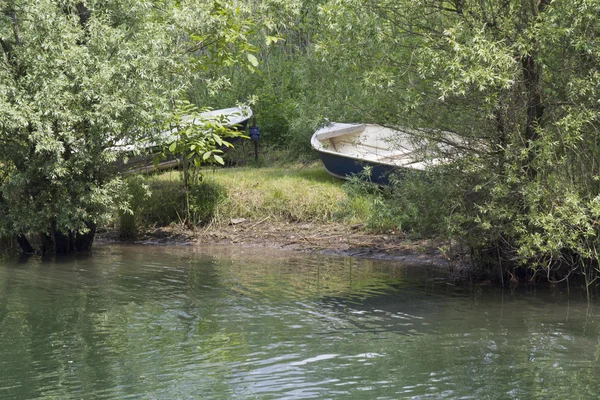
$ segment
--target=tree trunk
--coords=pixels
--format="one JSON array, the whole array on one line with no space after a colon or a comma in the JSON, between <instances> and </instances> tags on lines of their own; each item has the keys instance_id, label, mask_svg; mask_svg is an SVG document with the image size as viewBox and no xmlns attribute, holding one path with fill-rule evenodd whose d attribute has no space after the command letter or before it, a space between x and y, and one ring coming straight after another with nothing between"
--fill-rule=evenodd
<instances>
[{"instance_id":1,"label":"tree trunk","mask_svg":"<svg viewBox=\"0 0 600 400\"><path fill-rule=\"evenodd\" d=\"M27 238L24 234L19 234L21 235L16 235L16 240L19 245L21 248L23 254L33 254L35 251L33 247L31 245Z\"/></svg>"},{"instance_id":2,"label":"tree trunk","mask_svg":"<svg viewBox=\"0 0 600 400\"><path fill-rule=\"evenodd\" d=\"M90 221L85 223L89 230L87 233L81 234L75 234L74 247L76 251L87 251L91 250L91 249L95 235L96 229L96 224Z\"/></svg>"},{"instance_id":3,"label":"tree trunk","mask_svg":"<svg viewBox=\"0 0 600 400\"><path fill-rule=\"evenodd\" d=\"M527 140L532 141L538 138L537 128L540 124L543 115L544 109L541 98L540 75L533 56L531 55L527 55L522 60L524 80L527 93L527 112L526 135Z\"/></svg>"},{"instance_id":4,"label":"tree trunk","mask_svg":"<svg viewBox=\"0 0 600 400\"><path fill-rule=\"evenodd\" d=\"M53 254L55 249L54 242L54 241L51 235L45 232L41 232L43 233L40 233L40 242L41 244L40 251L42 255Z\"/></svg>"},{"instance_id":5,"label":"tree trunk","mask_svg":"<svg viewBox=\"0 0 600 400\"><path fill-rule=\"evenodd\" d=\"M524 79L524 83L527 94L527 117L525 129L526 148L530 148L534 142L539 138L539 129L544 111L544 106L542 102L540 78L541 78L533 55L527 55L522 58L522 67ZM528 156L526 167L529 176L533 178L538 174L533 163L535 156L534 152L530 150Z\"/></svg>"},{"instance_id":6,"label":"tree trunk","mask_svg":"<svg viewBox=\"0 0 600 400\"><path fill-rule=\"evenodd\" d=\"M74 249L73 242L73 236L74 236L72 232L65 234L61 232L55 230L53 231L54 241L54 253L58 255L62 255L72 253Z\"/></svg>"},{"instance_id":7,"label":"tree trunk","mask_svg":"<svg viewBox=\"0 0 600 400\"><path fill-rule=\"evenodd\" d=\"M189 158L183 153L183 165L184 183L184 187L186 199L185 222L187 224L189 224L191 220L190 213L189 193L190 183Z\"/></svg>"},{"instance_id":8,"label":"tree trunk","mask_svg":"<svg viewBox=\"0 0 600 400\"><path fill-rule=\"evenodd\" d=\"M87 221L86 225L88 229L87 233L82 234L71 231L64 233L57 230L54 222L51 227L50 233L40 233L41 247L40 252L44 255L54 254L59 255L63 255L72 253L76 251L89 251L92 246L96 231L96 224L90 221Z\"/></svg>"},{"instance_id":9,"label":"tree trunk","mask_svg":"<svg viewBox=\"0 0 600 400\"><path fill-rule=\"evenodd\" d=\"M525 88L527 99L527 119L525 129L526 148L530 148L535 141L539 138L539 130L544 112L544 106L542 100L541 73L536 63L534 54L529 54L522 57L521 61ZM540 0L532 2L533 8L533 15L534 19L539 18L539 14L542 13L551 2L551 0ZM533 164L535 157L534 151L529 150L527 162L525 168L530 178L535 178L538 172Z\"/></svg>"}]
</instances>

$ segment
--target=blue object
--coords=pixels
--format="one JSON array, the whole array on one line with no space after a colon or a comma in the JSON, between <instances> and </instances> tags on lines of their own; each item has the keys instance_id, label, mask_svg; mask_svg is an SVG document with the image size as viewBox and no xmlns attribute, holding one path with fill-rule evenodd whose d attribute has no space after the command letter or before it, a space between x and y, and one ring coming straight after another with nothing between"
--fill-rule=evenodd
<instances>
[{"instance_id":1,"label":"blue object","mask_svg":"<svg viewBox=\"0 0 600 400\"><path fill-rule=\"evenodd\" d=\"M250 139L254 141L258 141L260 138L260 136L259 127L255 126L251 126L249 130L250 134Z\"/></svg>"},{"instance_id":2,"label":"blue object","mask_svg":"<svg viewBox=\"0 0 600 400\"><path fill-rule=\"evenodd\" d=\"M362 173L367 165L371 168L371 182L382 185L388 185L390 182L390 174L402 174L402 170L392 166L371 162L359 161L340 155L336 155L328 153L319 152L320 157L325 167L330 174L339 178L344 179L350 176Z\"/></svg>"}]
</instances>

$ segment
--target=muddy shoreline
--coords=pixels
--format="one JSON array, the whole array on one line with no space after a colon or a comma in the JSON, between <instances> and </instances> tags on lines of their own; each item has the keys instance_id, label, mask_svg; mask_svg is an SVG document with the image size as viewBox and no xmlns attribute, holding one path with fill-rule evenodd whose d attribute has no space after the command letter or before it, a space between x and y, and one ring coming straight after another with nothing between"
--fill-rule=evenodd
<instances>
[{"instance_id":1,"label":"muddy shoreline","mask_svg":"<svg viewBox=\"0 0 600 400\"><path fill-rule=\"evenodd\" d=\"M289 250L319 254L347 256L362 258L393 260L405 263L434 266L450 270L450 263L439 248L441 244L430 241L410 241L395 232L384 234L365 233L360 226L349 226L341 224L301 224L273 221L266 219L257 221L240 219L232 221L228 224L213 225L193 231L184 229L178 226L156 228L147 231L135 240L123 240L114 232L105 232L99 235L98 239L103 242L121 242L151 245L207 245L214 244Z\"/></svg>"}]
</instances>

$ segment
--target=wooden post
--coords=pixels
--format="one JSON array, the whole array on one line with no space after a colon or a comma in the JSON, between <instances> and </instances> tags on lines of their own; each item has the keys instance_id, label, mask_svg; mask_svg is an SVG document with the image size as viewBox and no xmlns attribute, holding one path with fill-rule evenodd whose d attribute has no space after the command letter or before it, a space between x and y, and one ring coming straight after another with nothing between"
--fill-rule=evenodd
<instances>
[{"instance_id":1,"label":"wooden post","mask_svg":"<svg viewBox=\"0 0 600 400\"><path fill-rule=\"evenodd\" d=\"M255 161L258 161L258 147L260 136L259 129L260 128L256 126L256 117L254 117L253 120L253 124L250 128L250 137L251 139L254 143L255 157Z\"/></svg>"}]
</instances>

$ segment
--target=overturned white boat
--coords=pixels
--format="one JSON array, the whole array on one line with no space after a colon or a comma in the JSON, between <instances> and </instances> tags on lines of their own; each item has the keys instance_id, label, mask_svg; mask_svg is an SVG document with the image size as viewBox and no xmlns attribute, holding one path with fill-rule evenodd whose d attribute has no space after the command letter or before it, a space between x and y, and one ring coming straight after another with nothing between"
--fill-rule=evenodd
<instances>
[{"instance_id":1,"label":"overturned white boat","mask_svg":"<svg viewBox=\"0 0 600 400\"><path fill-rule=\"evenodd\" d=\"M128 154L128 157L122 157L120 162L116 164L117 170L131 172L151 172L157 170L162 170L176 168L181 161L173 156L155 165L153 162L154 154L165 145L174 140L177 132L177 128L161 132L152 139L135 143L122 142L116 145L113 149L122 154ZM223 125L241 131L245 130L248 122L253 115L252 110L248 107L234 107L230 108L214 110L201 113L195 116L183 116L182 122L188 122L193 120L193 124L202 125L209 121L218 122ZM240 137L235 137L228 140L231 143L237 142ZM226 151L227 147L222 150Z\"/></svg>"}]
</instances>

